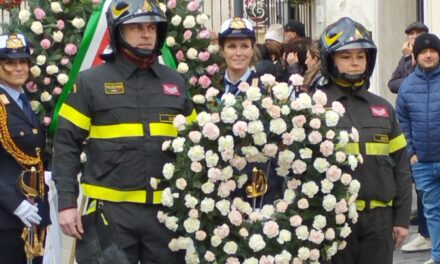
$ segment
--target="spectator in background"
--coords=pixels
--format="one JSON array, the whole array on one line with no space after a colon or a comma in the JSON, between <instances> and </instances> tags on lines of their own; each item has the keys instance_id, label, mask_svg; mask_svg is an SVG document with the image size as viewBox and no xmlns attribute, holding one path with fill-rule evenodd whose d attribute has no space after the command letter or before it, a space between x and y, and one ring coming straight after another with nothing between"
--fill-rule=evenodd
<instances>
[{"instance_id":1,"label":"spectator in background","mask_svg":"<svg viewBox=\"0 0 440 264\"><path fill-rule=\"evenodd\" d=\"M294 74L298 74L304 76L307 69L306 62L305 64L308 46L311 42L311 39L307 38L300 38L302 39L292 40L287 42L284 46L284 54L285 80L282 80L287 82L290 77Z\"/></svg>"},{"instance_id":2,"label":"spectator in background","mask_svg":"<svg viewBox=\"0 0 440 264\"><path fill-rule=\"evenodd\" d=\"M408 25L405 30L408 39L403 43L402 51L403 55L399 61L397 68L393 71L392 77L388 84L390 91L397 94L402 81L411 73L416 69L416 61L413 55L413 47L415 39L421 34L426 33L429 31L428 27L421 22L416 21ZM417 212L418 234L412 239L402 246L401 250L404 252L414 252L426 250L430 250L432 246L432 243L429 237L429 233L426 220L423 211L424 210L422 201L421 192L417 191Z\"/></svg>"},{"instance_id":3,"label":"spectator in background","mask_svg":"<svg viewBox=\"0 0 440 264\"><path fill-rule=\"evenodd\" d=\"M320 60L319 43L315 42L311 42L309 46L307 51L305 63L307 66L307 71L305 72L303 84L304 88L307 92L312 94L315 90L316 88L319 84L319 80L320 80L322 76L320 68Z\"/></svg>"},{"instance_id":4,"label":"spectator in background","mask_svg":"<svg viewBox=\"0 0 440 264\"><path fill-rule=\"evenodd\" d=\"M269 27L265 35L265 41L263 49L265 49L265 56L259 61L255 64L257 75L260 76L267 73L271 74L275 76L277 81L281 81L283 74L283 63L282 59L283 53L283 47L284 35L283 26L279 24L273 24L269 26Z\"/></svg>"},{"instance_id":5,"label":"spectator in background","mask_svg":"<svg viewBox=\"0 0 440 264\"><path fill-rule=\"evenodd\" d=\"M440 179L439 175L440 159L440 130L439 128L440 118L440 39L434 34L426 33L419 36L414 42L413 51L414 57L417 62L416 70L408 76L402 83L398 93L396 109L401 126L408 143L407 149L412 169L413 176L417 190L421 193L425 216L427 221L430 236L432 241L431 260L424 264L432 263L440 264Z\"/></svg>"},{"instance_id":6,"label":"spectator in background","mask_svg":"<svg viewBox=\"0 0 440 264\"><path fill-rule=\"evenodd\" d=\"M295 40L299 38L304 38L305 36L305 25L301 22L294 20L289 20L287 24L285 24L284 29L284 42L286 43L292 40Z\"/></svg>"},{"instance_id":7,"label":"spectator in background","mask_svg":"<svg viewBox=\"0 0 440 264\"><path fill-rule=\"evenodd\" d=\"M400 59L397 67L392 74L390 81L388 82L388 86L391 92L397 94L401 83L410 73L414 71L416 65L416 61L413 57L412 48L413 50L414 41L420 34L429 32L429 28L421 22L417 21L408 25L404 32L407 36L407 40L403 43L402 50L403 55Z\"/></svg>"}]
</instances>

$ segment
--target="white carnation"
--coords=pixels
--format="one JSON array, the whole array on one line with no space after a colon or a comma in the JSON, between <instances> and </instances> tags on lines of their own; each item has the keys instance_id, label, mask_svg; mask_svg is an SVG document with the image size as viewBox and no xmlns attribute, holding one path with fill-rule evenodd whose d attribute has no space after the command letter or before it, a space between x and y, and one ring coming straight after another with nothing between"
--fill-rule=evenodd
<instances>
[{"instance_id":1,"label":"white carnation","mask_svg":"<svg viewBox=\"0 0 440 264\"><path fill-rule=\"evenodd\" d=\"M213 211L215 206L215 201L211 198L209 198L205 197L202 201L201 203L200 210L205 213L209 213Z\"/></svg>"},{"instance_id":2,"label":"white carnation","mask_svg":"<svg viewBox=\"0 0 440 264\"><path fill-rule=\"evenodd\" d=\"M85 25L85 21L81 18L79 18L75 17L71 22L74 27L78 29L80 29L84 27Z\"/></svg>"},{"instance_id":3,"label":"white carnation","mask_svg":"<svg viewBox=\"0 0 440 264\"><path fill-rule=\"evenodd\" d=\"M324 198L322 204L323 208L328 212L330 212L335 208L337 201L336 197L335 196L331 194L327 194Z\"/></svg>"},{"instance_id":4,"label":"white carnation","mask_svg":"<svg viewBox=\"0 0 440 264\"><path fill-rule=\"evenodd\" d=\"M38 55L36 59L36 64L42 66L40 65L44 65L46 63L46 59L47 59L45 55Z\"/></svg>"},{"instance_id":5,"label":"white carnation","mask_svg":"<svg viewBox=\"0 0 440 264\"><path fill-rule=\"evenodd\" d=\"M236 111L233 107L224 107L222 111L221 112L221 118L224 123L229 124L233 124L236 120L238 117Z\"/></svg>"},{"instance_id":6,"label":"white carnation","mask_svg":"<svg viewBox=\"0 0 440 264\"><path fill-rule=\"evenodd\" d=\"M37 35L39 35L43 33L43 26L41 22L39 21L36 21L32 22L31 26L31 30Z\"/></svg>"},{"instance_id":7,"label":"white carnation","mask_svg":"<svg viewBox=\"0 0 440 264\"><path fill-rule=\"evenodd\" d=\"M196 145L191 147L188 152L188 157L193 161L200 161L205 158L205 152L203 147L199 145Z\"/></svg>"},{"instance_id":8,"label":"white carnation","mask_svg":"<svg viewBox=\"0 0 440 264\"><path fill-rule=\"evenodd\" d=\"M212 54L218 53L220 49L219 45L214 44L210 44L207 49L209 53L210 52Z\"/></svg>"},{"instance_id":9,"label":"white carnation","mask_svg":"<svg viewBox=\"0 0 440 264\"><path fill-rule=\"evenodd\" d=\"M335 127L337 124L339 120L339 115L335 111L329 110L325 112L325 120L327 127Z\"/></svg>"},{"instance_id":10,"label":"white carnation","mask_svg":"<svg viewBox=\"0 0 440 264\"><path fill-rule=\"evenodd\" d=\"M200 14L196 16L196 20L199 25L204 25L209 19L207 15L203 13L201 14Z\"/></svg>"},{"instance_id":11,"label":"white carnation","mask_svg":"<svg viewBox=\"0 0 440 264\"><path fill-rule=\"evenodd\" d=\"M51 10L55 13L59 13L63 12L63 10L59 2L51 2Z\"/></svg>"},{"instance_id":12,"label":"white carnation","mask_svg":"<svg viewBox=\"0 0 440 264\"><path fill-rule=\"evenodd\" d=\"M249 99L251 101L256 101L260 100L261 96L261 92L259 87L255 87L251 86L246 92L247 99Z\"/></svg>"},{"instance_id":13,"label":"white carnation","mask_svg":"<svg viewBox=\"0 0 440 264\"><path fill-rule=\"evenodd\" d=\"M229 214L230 210L230 205L231 205L230 201L224 199L219 201L218 201L215 206L219 211L221 214L221 215L225 216Z\"/></svg>"},{"instance_id":14,"label":"white carnation","mask_svg":"<svg viewBox=\"0 0 440 264\"><path fill-rule=\"evenodd\" d=\"M255 121L253 121L248 123L248 133L252 135L253 134L259 133L264 131L264 127L263 123L259 120Z\"/></svg>"},{"instance_id":15,"label":"white carnation","mask_svg":"<svg viewBox=\"0 0 440 264\"><path fill-rule=\"evenodd\" d=\"M319 230L323 229L326 225L327 224L326 219L327 218L322 215L317 215L314 217L313 226L314 228L318 230Z\"/></svg>"},{"instance_id":16,"label":"white carnation","mask_svg":"<svg viewBox=\"0 0 440 264\"><path fill-rule=\"evenodd\" d=\"M232 241L228 241L227 244L226 242L223 248L223 251L229 255L235 254L237 252L238 246L236 242Z\"/></svg>"},{"instance_id":17,"label":"white carnation","mask_svg":"<svg viewBox=\"0 0 440 264\"><path fill-rule=\"evenodd\" d=\"M179 138L175 138L172 142L172 147L175 153L178 153L183 151L184 144L186 140L186 139L182 137L177 137Z\"/></svg>"},{"instance_id":18,"label":"white carnation","mask_svg":"<svg viewBox=\"0 0 440 264\"><path fill-rule=\"evenodd\" d=\"M195 60L197 58L198 52L195 48L189 48L186 54L189 59L191 60Z\"/></svg>"},{"instance_id":19,"label":"white carnation","mask_svg":"<svg viewBox=\"0 0 440 264\"><path fill-rule=\"evenodd\" d=\"M57 73L59 72L59 68L56 65L52 64L50 65L49 65L46 67L46 71L48 75L52 75Z\"/></svg>"},{"instance_id":20,"label":"white carnation","mask_svg":"<svg viewBox=\"0 0 440 264\"><path fill-rule=\"evenodd\" d=\"M185 206L188 208L196 208L194 207L198 204L198 200L196 198L189 194L186 194L184 198L185 202Z\"/></svg>"},{"instance_id":21,"label":"white carnation","mask_svg":"<svg viewBox=\"0 0 440 264\"><path fill-rule=\"evenodd\" d=\"M277 241L280 244L284 244L286 242L290 242L292 238L292 235L290 231L285 229L284 229L280 231Z\"/></svg>"},{"instance_id":22,"label":"white carnation","mask_svg":"<svg viewBox=\"0 0 440 264\"><path fill-rule=\"evenodd\" d=\"M329 179L325 178L326 179L321 180L321 192L326 194L331 192L332 188L333 190L334 185Z\"/></svg>"},{"instance_id":23,"label":"white carnation","mask_svg":"<svg viewBox=\"0 0 440 264\"><path fill-rule=\"evenodd\" d=\"M195 16L189 15L187 16L186 16L183 22L183 24L184 28L189 29L193 28L195 26L196 22L194 17Z\"/></svg>"},{"instance_id":24,"label":"white carnation","mask_svg":"<svg viewBox=\"0 0 440 264\"><path fill-rule=\"evenodd\" d=\"M307 197L311 198L315 197L313 196L318 193L319 189L318 185L315 182L311 181L310 182L304 183L302 186L302 193L304 193Z\"/></svg>"},{"instance_id":25,"label":"white carnation","mask_svg":"<svg viewBox=\"0 0 440 264\"><path fill-rule=\"evenodd\" d=\"M279 100L284 100L288 99L289 95L289 88L287 84L288 83L283 82L275 85L272 89L274 96Z\"/></svg>"},{"instance_id":26,"label":"white carnation","mask_svg":"<svg viewBox=\"0 0 440 264\"><path fill-rule=\"evenodd\" d=\"M280 135L286 131L287 127L287 125L285 121L281 118L277 118L270 121L270 131L278 135Z\"/></svg>"},{"instance_id":27,"label":"white carnation","mask_svg":"<svg viewBox=\"0 0 440 264\"><path fill-rule=\"evenodd\" d=\"M182 17L178 15L176 15L172 17L171 20L171 24L177 27L181 22L182 21Z\"/></svg>"},{"instance_id":28,"label":"white carnation","mask_svg":"<svg viewBox=\"0 0 440 264\"><path fill-rule=\"evenodd\" d=\"M54 41L57 42L61 42L63 39L64 34L63 33L63 32L59 30L54 32L53 32L52 36Z\"/></svg>"},{"instance_id":29,"label":"white carnation","mask_svg":"<svg viewBox=\"0 0 440 264\"><path fill-rule=\"evenodd\" d=\"M167 178L168 180L172 178L175 170L175 167L173 163L167 163L165 164L164 164L162 172L166 180Z\"/></svg>"},{"instance_id":30,"label":"white carnation","mask_svg":"<svg viewBox=\"0 0 440 264\"><path fill-rule=\"evenodd\" d=\"M166 45L170 47L174 47L176 43L175 38L171 36L170 36L166 38Z\"/></svg>"},{"instance_id":31,"label":"white carnation","mask_svg":"<svg viewBox=\"0 0 440 264\"><path fill-rule=\"evenodd\" d=\"M174 202L174 200L173 196L171 192L171 190L168 186L168 188L164 189L162 193L162 205L169 207L173 206Z\"/></svg>"},{"instance_id":32,"label":"white carnation","mask_svg":"<svg viewBox=\"0 0 440 264\"><path fill-rule=\"evenodd\" d=\"M183 224L187 233L193 233L197 231L200 227L200 220L192 218L187 218L184 222Z\"/></svg>"},{"instance_id":33,"label":"white carnation","mask_svg":"<svg viewBox=\"0 0 440 264\"><path fill-rule=\"evenodd\" d=\"M328 161L326 159L317 157L319 158L316 158L313 164L314 168L319 172L321 173L326 172L330 165Z\"/></svg>"},{"instance_id":34,"label":"white carnation","mask_svg":"<svg viewBox=\"0 0 440 264\"><path fill-rule=\"evenodd\" d=\"M68 75L64 73L61 73L57 75L57 79L58 83L61 83L59 84L63 85L67 83L69 79Z\"/></svg>"},{"instance_id":35,"label":"white carnation","mask_svg":"<svg viewBox=\"0 0 440 264\"><path fill-rule=\"evenodd\" d=\"M46 91L42 92L40 96L40 100L43 102L47 102L51 100L52 98L51 94Z\"/></svg>"},{"instance_id":36,"label":"white carnation","mask_svg":"<svg viewBox=\"0 0 440 264\"><path fill-rule=\"evenodd\" d=\"M251 105L247 107L243 110L243 115L247 120L252 121L258 120L259 116L259 110L256 106L252 104L253 105Z\"/></svg>"},{"instance_id":37,"label":"white carnation","mask_svg":"<svg viewBox=\"0 0 440 264\"><path fill-rule=\"evenodd\" d=\"M21 9L18 16L19 16L19 19L22 24L27 22L28 21L29 21L31 14L27 9Z\"/></svg>"},{"instance_id":38,"label":"white carnation","mask_svg":"<svg viewBox=\"0 0 440 264\"><path fill-rule=\"evenodd\" d=\"M309 235L308 227L304 225L302 225L300 226L295 229L295 233L298 239L303 240L304 240L304 241L308 239Z\"/></svg>"},{"instance_id":39,"label":"white carnation","mask_svg":"<svg viewBox=\"0 0 440 264\"><path fill-rule=\"evenodd\" d=\"M254 234L250 237L249 242L249 247L255 252L256 252L260 251L266 247L266 244L263 238L260 234Z\"/></svg>"}]
</instances>

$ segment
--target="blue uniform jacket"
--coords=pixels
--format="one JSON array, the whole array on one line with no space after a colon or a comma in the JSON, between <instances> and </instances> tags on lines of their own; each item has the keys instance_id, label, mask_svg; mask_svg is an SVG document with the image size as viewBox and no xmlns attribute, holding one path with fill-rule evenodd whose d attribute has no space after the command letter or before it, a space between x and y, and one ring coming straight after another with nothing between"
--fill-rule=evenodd
<instances>
[{"instance_id":1,"label":"blue uniform jacket","mask_svg":"<svg viewBox=\"0 0 440 264\"><path fill-rule=\"evenodd\" d=\"M20 229L25 226L18 217L13 214L15 210L20 204L26 198L18 188L18 178L23 169L11 155L0 144L0 230L15 229ZM17 104L9 95L5 90L0 87L0 96L6 97L8 102L5 106L7 114L7 125L12 139L19 148L27 154L34 156L36 155L35 149L38 147L43 151L45 146L45 137L43 129L36 117L33 121L29 120L25 114ZM39 214L43 219L42 224L47 225L49 217L49 212L47 203L39 202Z\"/></svg>"}]
</instances>

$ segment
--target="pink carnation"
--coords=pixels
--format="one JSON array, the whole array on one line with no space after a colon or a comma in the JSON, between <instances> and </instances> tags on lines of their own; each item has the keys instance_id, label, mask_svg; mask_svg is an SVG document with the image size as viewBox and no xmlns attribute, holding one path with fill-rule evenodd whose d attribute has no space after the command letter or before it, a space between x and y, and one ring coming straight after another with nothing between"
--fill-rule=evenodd
<instances>
[{"instance_id":1,"label":"pink carnation","mask_svg":"<svg viewBox=\"0 0 440 264\"><path fill-rule=\"evenodd\" d=\"M270 157L275 157L278 151L278 146L276 144L270 143L271 144L266 144L263 149L263 153L267 156Z\"/></svg>"},{"instance_id":2,"label":"pink carnation","mask_svg":"<svg viewBox=\"0 0 440 264\"><path fill-rule=\"evenodd\" d=\"M198 131L192 131L189 133L189 137L192 142L196 144L198 144L200 141L201 137L201 133Z\"/></svg>"},{"instance_id":3,"label":"pink carnation","mask_svg":"<svg viewBox=\"0 0 440 264\"><path fill-rule=\"evenodd\" d=\"M217 168L210 168L208 171L208 177L210 180L210 181L215 183L216 182L222 178L221 175L221 170Z\"/></svg>"},{"instance_id":4,"label":"pink carnation","mask_svg":"<svg viewBox=\"0 0 440 264\"><path fill-rule=\"evenodd\" d=\"M324 235L322 231L323 230L313 230L315 229L311 230L309 237L309 241L310 241L316 244L321 244L321 243L324 239Z\"/></svg>"},{"instance_id":5,"label":"pink carnation","mask_svg":"<svg viewBox=\"0 0 440 264\"><path fill-rule=\"evenodd\" d=\"M326 178L332 182L335 182L339 180L341 176L342 172L341 169L334 165L332 165L326 172Z\"/></svg>"},{"instance_id":6,"label":"pink carnation","mask_svg":"<svg viewBox=\"0 0 440 264\"><path fill-rule=\"evenodd\" d=\"M51 47L51 43L49 39L45 38L46 39L41 40L40 45L42 48L46 50L50 48Z\"/></svg>"},{"instance_id":7,"label":"pink carnation","mask_svg":"<svg viewBox=\"0 0 440 264\"><path fill-rule=\"evenodd\" d=\"M276 237L279 233L279 225L274 221L269 221L265 223L263 227L263 232L267 237L272 238Z\"/></svg>"},{"instance_id":8,"label":"pink carnation","mask_svg":"<svg viewBox=\"0 0 440 264\"><path fill-rule=\"evenodd\" d=\"M182 50L179 50L176 54L176 56L175 54L177 60L180 61L182 61L183 60L185 56Z\"/></svg>"},{"instance_id":9,"label":"pink carnation","mask_svg":"<svg viewBox=\"0 0 440 264\"><path fill-rule=\"evenodd\" d=\"M333 142L329 141L330 140L326 140L320 144L320 152L324 155L322 156L326 157L330 156L333 152L334 150L334 146Z\"/></svg>"},{"instance_id":10,"label":"pink carnation","mask_svg":"<svg viewBox=\"0 0 440 264\"><path fill-rule=\"evenodd\" d=\"M292 227L297 227L301 225L302 224L302 220L301 216L297 215L295 215L290 218L290 223Z\"/></svg>"},{"instance_id":11,"label":"pink carnation","mask_svg":"<svg viewBox=\"0 0 440 264\"><path fill-rule=\"evenodd\" d=\"M192 84L190 85L195 86L197 84L198 80L198 78L194 76L189 79L189 84Z\"/></svg>"},{"instance_id":12,"label":"pink carnation","mask_svg":"<svg viewBox=\"0 0 440 264\"><path fill-rule=\"evenodd\" d=\"M338 214L344 213L348 211L348 208L347 203L345 199L342 199L336 204L335 211Z\"/></svg>"},{"instance_id":13,"label":"pink carnation","mask_svg":"<svg viewBox=\"0 0 440 264\"><path fill-rule=\"evenodd\" d=\"M58 22L57 23L56 25L57 29L61 30L64 29L65 25L64 21L60 19L56 21Z\"/></svg>"},{"instance_id":14,"label":"pink carnation","mask_svg":"<svg viewBox=\"0 0 440 264\"><path fill-rule=\"evenodd\" d=\"M284 200L280 200L280 201L276 203L276 211L280 213L285 213L288 207L287 201L286 203Z\"/></svg>"},{"instance_id":15,"label":"pink carnation","mask_svg":"<svg viewBox=\"0 0 440 264\"><path fill-rule=\"evenodd\" d=\"M203 75L199 78L198 83L200 86L201 84L201 87L205 89L209 87L211 84L212 83L210 78L208 76L204 75Z\"/></svg>"},{"instance_id":16,"label":"pink carnation","mask_svg":"<svg viewBox=\"0 0 440 264\"><path fill-rule=\"evenodd\" d=\"M31 81L27 83L26 84L26 88L30 93L34 93L38 91L38 87L36 83L32 81Z\"/></svg>"},{"instance_id":17,"label":"pink carnation","mask_svg":"<svg viewBox=\"0 0 440 264\"><path fill-rule=\"evenodd\" d=\"M305 198L301 198L298 202L297 204L299 209L305 209L309 208L309 203L307 199Z\"/></svg>"},{"instance_id":18,"label":"pink carnation","mask_svg":"<svg viewBox=\"0 0 440 264\"><path fill-rule=\"evenodd\" d=\"M337 214L335 218L336 222L336 224L342 225L341 224L345 223L346 219L345 215L343 214Z\"/></svg>"},{"instance_id":19,"label":"pink carnation","mask_svg":"<svg viewBox=\"0 0 440 264\"><path fill-rule=\"evenodd\" d=\"M205 29L206 30L202 30L199 34L198 37L201 39L207 39L211 37L211 33L210 31Z\"/></svg>"},{"instance_id":20,"label":"pink carnation","mask_svg":"<svg viewBox=\"0 0 440 264\"><path fill-rule=\"evenodd\" d=\"M200 0L192 0L192 1L188 3L187 7L188 11L193 12L195 12L200 6Z\"/></svg>"},{"instance_id":21,"label":"pink carnation","mask_svg":"<svg viewBox=\"0 0 440 264\"><path fill-rule=\"evenodd\" d=\"M210 140L215 140L219 137L220 133L220 131L218 127L213 123L208 123L203 127L203 131L202 132L204 136Z\"/></svg>"},{"instance_id":22,"label":"pink carnation","mask_svg":"<svg viewBox=\"0 0 440 264\"><path fill-rule=\"evenodd\" d=\"M185 31L183 35L184 40L187 41L191 39L192 35L193 34L191 30L190 31L189 29Z\"/></svg>"},{"instance_id":23,"label":"pink carnation","mask_svg":"<svg viewBox=\"0 0 440 264\"><path fill-rule=\"evenodd\" d=\"M207 72L209 75L213 75L216 74L219 70L220 69L218 65L216 64L211 64L213 65L209 65L207 68Z\"/></svg>"},{"instance_id":24,"label":"pink carnation","mask_svg":"<svg viewBox=\"0 0 440 264\"><path fill-rule=\"evenodd\" d=\"M283 139L282 143L287 146L291 145L294 141L294 135L292 133L288 133L286 132L282 134L282 141Z\"/></svg>"},{"instance_id":25,"label":"pink carnation","mask_svg":"<svg viewBox=\"0 0 440 264\"><path fill-rule=\"evenodd\" d=\"M211 54L207 51L203 51L199 53L198 56L199 60L203 62L207 61L210 57Z\"/></svg>"},{"instance_id":26,"label":"pink carnation","mask_svg":"<svg viewBox=\"0 0 440 264\"><path fill-rule=\"evenodd\" d=\"M240 226L243 220L242 214L236 210L232 210L228 215L228 217L231 223L236 226Z\"/></svg>"},{"instance_id":27,"label":"pink carnation","mask_svg":"<svg viewBox=\"0 0 440 264\"><path fill-rule=\"evenodd\" d=\"M173 9L176 8L177 2L176 4L176 0L169 0L167 4L167 6L169 9Z\"/></svg>"},{"instance_id":28,"label":"pink carnation","mask_svg":"<svg viewBox=\"0 0 440 264\"><path fill-rule=\"evenodd\" d=\"M268 114L273 118L273 119L278 118L281 116L281 109L280 107L276 105L273 105L267 109Z\"/></svg>"},{"instance_id":29,"label":"pink carnation","mask_svg":"<svg viewBox=\"0 0 440 264\"><path fill-rule=\"evenodd\" d=\"M62 58L60 62L62 66L63 65L67 65L69 63L69 59L67 58Z\"/></svg>"},{"instance_id":30,"label":"pink carnation","mask_svg":"<svg viewBox=\"0 0 440 264\"><path fill-rule=\"evenodd\" d=\"M40 21L44 19L46 16L46 14L44 10L40 8L35 8L33 12L36 19Z\"/></svg>"},{"instance_id":31,"label":"pink carnation","mask_svg":"<svg viewBox=\"0 0 440 264\"><path fill-rule=\"evenodd\" d=\"M234 135L240 137L240 138L244 138L246 136L248 128L247 123L243 121L237 121L233 126L233 131Z\"/></svg>"},{"instance_id":32,"label":"pink carnation","mask_svg":"<svg viewBox=\"0 0 440 264\"><path fill-rule=\"evenodd\" d=\"M64 51L67 55L72 56L76 54L77 52L77 47L76 45L72 43L68 43L68 45L67 43L64 49Z\"/></svg>"},{"instance_id":33,"label":"pink carnation","mask_svg":"<svg viewBox=\"0 0 440 264\"><path fill-rule=\"evenodd\" d=\"M205 231L200 230L195 233L195 238L200 241L206 240L205 239L207 235Z\"/></svg>"},{"instance_id":34,"label":"pink carnation","mask_svg":"<svg viewBox=\"0 0 440 264\"><path fill-rule=\"evenodd\" d=\"M57 87L54 88L52 92L53 95L57 95L61 94L62 90L62 88L61 88L57 86Z\"/></svg>"},{"instance_id":35,"label":"pink carnation","mask_svg":"<svg viewBox=\"0 0 440 264\"><path fill-rule=\"evenodd\" d=\"M239 86L238 84L238 88L241 92L245 93L250 87L250 85L246 82L242 81L244 82L240 82Z\"/></svg>"},{"instance_id":36,"label":"pink carnation","mask_svg":"<svg viewBox=\"0 0 440 264\"><path fill-rule=\"evenodd\" d=\"M273 256L267 255L269 256L264 255L260 258L259 263L260 264L275 264L275 258Z\"/></svg>"},{"instance_id":37,"label":"pink carnation","mask_svg":"<svg viewBox=\"0 0 440 264\"><path fill-rule=\"evenodd\" d=\"M231 166L232 166L238 170L240 170L244 169L247 163L245 158L235 155L230 161Z\"/></svg>"},{"instance_id":38,"label":"pink carnation","mask_svg":"<svg viewBox=\"0 0 440 264\"><path fill-rule=\"evenodd\" d=\"M49 85L51 83L51 79L49 77L45 77L43 81L43 82L45 85Z\"/></svg>"},{"instance_id":39,"label":"pink carnation","mask_svg":"<svg viewBox=\"0 0 440 264\"><path fill-rule=\"evenodd\" d=\"M300 116L296 116L292 118L292 122L294 125L294 127L298 128L302 128L307 121L305 116L303 115L298 115Z\"/></svg>"},{"instance_id":40,"label":"pink carnation","mask_svg":"<svg viewBox=\"0 0 440 264\"><path fill-rule=\"evenodd\" d=\"M229 229L228 225L224 224L223 225L218 227L214 230L214 234L218 235L221 239L223 239L229 236L230 232L230 227Z\"/></svg>"},{"instance_id":41,"label":"pink carnation","mask_svg":"<svg viewBox=\"0 0 440 264\"><path fill-rule=\"evenodd\" d=\"M318 131L313 131L309 134L308 139L310 142L310 143L314 145L320 143L322 140L322 136L320 132Z\"/></svg>"}]
</instances>

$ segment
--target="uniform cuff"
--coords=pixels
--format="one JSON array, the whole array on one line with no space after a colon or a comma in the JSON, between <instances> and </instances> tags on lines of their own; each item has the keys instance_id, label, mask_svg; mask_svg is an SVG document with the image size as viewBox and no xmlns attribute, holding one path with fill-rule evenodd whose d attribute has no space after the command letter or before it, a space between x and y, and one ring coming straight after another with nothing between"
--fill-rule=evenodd
<instances>
[{"instance_id":1,"label":"uniform cuff","mask_svg":"<svg viewBox=\"0 0 440 264\"><path fill-rule=\"evenodd\" d=\"M59 212L70 208L77 208L77 198L75 194L73 193L63 192L59 192L58 195L58 210Z\"/></svg>"}]
</instances>

